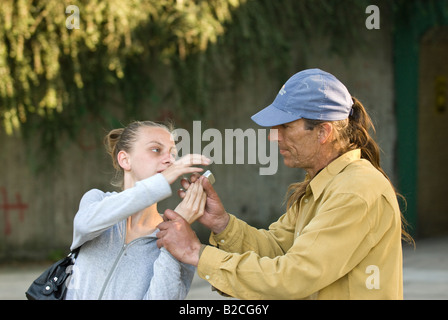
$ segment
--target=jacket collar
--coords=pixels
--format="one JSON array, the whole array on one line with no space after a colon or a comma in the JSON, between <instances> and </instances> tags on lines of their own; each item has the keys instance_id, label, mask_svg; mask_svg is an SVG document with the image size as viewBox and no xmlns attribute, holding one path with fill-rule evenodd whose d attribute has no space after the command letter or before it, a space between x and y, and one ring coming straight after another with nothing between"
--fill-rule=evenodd
<instances>
[{"instance_id":1,"label":"jacket collar","mask_svg":"<svg viewBox=\"0 0 448 320\"><path fill-rule=\"evenodd\" d=\"M355 149L347 152L334 160L317 174L310 182L309 187L310 188L315 200L318 199L321 194L330 181L338 174L343 170L351 163L357 160L361 159L361 149Z\"/></svg>"}]
</instances>

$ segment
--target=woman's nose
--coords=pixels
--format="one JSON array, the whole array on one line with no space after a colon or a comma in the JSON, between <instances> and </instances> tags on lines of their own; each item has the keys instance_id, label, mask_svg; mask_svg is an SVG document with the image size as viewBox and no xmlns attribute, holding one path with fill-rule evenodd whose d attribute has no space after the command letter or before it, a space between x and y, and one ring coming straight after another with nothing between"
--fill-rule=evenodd
<instances>
[{"instance_id":1,"label":"woman's nose","mask_svg":"<svg viewBox=\"0 0 448 320\"><path fill-rule=\"evenodd\" d=\"M170 162L171 164L175 162L176 160L175 156L172 154L170 154Z\"/></svg>"},{"instance_id":2,"label":"woman's nose","mask_svg":"<svg viewBox=\"0 0 448 320\"><path fill-rule=\"evenodd\" d=\"M163 164L171 164L175 162L175 158L173 154L172 153L168 153L168 155L167 153L163 159Z\"/></svg>"}]
</instances>

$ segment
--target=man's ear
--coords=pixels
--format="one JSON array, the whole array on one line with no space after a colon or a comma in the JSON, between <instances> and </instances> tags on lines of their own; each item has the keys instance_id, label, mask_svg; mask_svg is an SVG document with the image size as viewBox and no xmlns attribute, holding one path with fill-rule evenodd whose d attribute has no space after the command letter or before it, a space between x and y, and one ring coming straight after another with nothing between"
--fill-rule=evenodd
<instances>
[{"instance_id":1,"label":"man's ear","mask_svg":"<svg viewBox=\"0 0 448 320\"><path fill-rule=\"evenodd\" d=\"M318 135L318 139L321 144L324 144L330 140L332 136L333 126L332 124L328 122L323 122L319 127Z\"/></svg>"},{"instance_id":2,"label":"man's ear","mask_svg":"<svg viewBox=\"0 0 448 320\"><path fill-rule=\"evenodd\" d=\"M131 163L130 158L128 153L122 150L118 153L117 158L118 163L123 170L125 171L129 171L131 168Z\"/></svg>"}]
</instances>

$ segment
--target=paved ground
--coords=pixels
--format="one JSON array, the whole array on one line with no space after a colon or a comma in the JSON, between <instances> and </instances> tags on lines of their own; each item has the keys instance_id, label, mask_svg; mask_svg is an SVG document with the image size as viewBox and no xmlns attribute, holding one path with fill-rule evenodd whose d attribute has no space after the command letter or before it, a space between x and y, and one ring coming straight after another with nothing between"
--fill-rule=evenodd
<instances>
[{"instance_id":1,"label":"paved ground","mask_svg":"<svg viewBox=\"0 0 448 320\"><path fill-rule=\"evenodd\" d=\"M417 300L435 299L448 300L448 237L443 238L429 239L418 241L415 251L412 247L404 246L404 299ZM24 293L30 284L47 266L42 264L24 265L17 264L13 265L0 265L0 300L12 300L25 299ZM206 281L195 276L191 289L187 297L190 300L208 300L225 299L217 293L211 291L210 286Z\"/></svg>"},{"instance_id":2,"label":"paved ground","mask_svg":"<svg viewBox=\"0 0 448 320\"><path fill-rule=\"evenodd\" d=\"M404 248L404 262L403 260L404 270L403 274L404 280L404 298L411 300L415 299L422 300L448 300L448 236L443 238L427 239L418 241L415 249L409 246Z\"/></svg>"}]
</instances>

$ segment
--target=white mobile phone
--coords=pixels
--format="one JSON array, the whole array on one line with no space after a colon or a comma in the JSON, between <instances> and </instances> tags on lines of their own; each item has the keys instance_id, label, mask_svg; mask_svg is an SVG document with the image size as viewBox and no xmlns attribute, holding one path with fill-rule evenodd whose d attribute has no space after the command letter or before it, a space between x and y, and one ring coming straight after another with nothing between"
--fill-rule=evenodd
<instances>
[{"instance_id":1,"label":"white mobile phone","mask_svg":"<svg viewBox=\"0 0 448 320\"><path fill-rule=\"evenodd\" d=\"M213 174L210 170L208 170L202 175L205 177L209 180L212 185L214 184L216 180L215 179L214 175Z\"/></svg>"}]
</instances>

